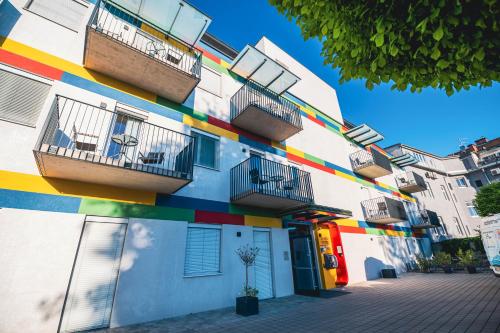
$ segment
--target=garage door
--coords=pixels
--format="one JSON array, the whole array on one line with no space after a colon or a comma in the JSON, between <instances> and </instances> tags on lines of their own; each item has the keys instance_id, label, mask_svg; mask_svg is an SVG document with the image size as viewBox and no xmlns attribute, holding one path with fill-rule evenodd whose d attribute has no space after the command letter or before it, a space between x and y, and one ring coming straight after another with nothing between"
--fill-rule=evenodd
<instances>
[{"instance_id":1,"label":"garage door","mask_svg":"<svg viewBox=\"0 0 500 333\"><path fill-rule=\"evenodd\" d=\"M271 257L270 234L269 230L256 230L253 232L254 238L254 245L260 249L254 266L256 287L259 291L258 295L259 299L267 299L273 297L273 289L272 266Z\"/></svg>"},{"instance_id":2,"label":"garage door","mask_svg":"<svg viewBox=\"0 0 500 333\"><path fill-rule=\"evenodd\" d=\"M87 221L84 228L72 275L67 299L64 308L60 332L70 332L100 328L109 326L111 312L124 238L127 224L123 223L97 222L91 222Z\"/></svg>"}]
</instances>

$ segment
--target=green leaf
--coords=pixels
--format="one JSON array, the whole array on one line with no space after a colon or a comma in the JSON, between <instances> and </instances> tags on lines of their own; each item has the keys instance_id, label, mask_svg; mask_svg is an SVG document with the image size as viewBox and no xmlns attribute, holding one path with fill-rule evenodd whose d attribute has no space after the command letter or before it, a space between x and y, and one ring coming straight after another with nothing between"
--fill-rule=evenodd
<instances>
[{"instance_id":1,"label":"green leaf","mask_svg":"<svg viewBox=\"0 0 500 333\"><path fill-rule=\"evenodd\" d=\"M465 66L461 64L458 64L457 67L457 71L461 73L465 72Z\"/></svg>"},{"instance_id":2,"label":"green leaf","mask_svg":"<svg viewBox=\"0 0 500 333\"><path fill-rule=\"evenodd\" d=\"M444 69L448 67L449 66L449 62L445 61L447 60L442 59L437 62L436 67L441 68L439 69Z\"/></svg>"},{"instance_id":3,"label":"green leaf","mask_svg":"<svg viewBox=\"0 0 500 333\"><path fill-rule=\"evenodd\" d=\"M365 87L370 90L372 90L374 86L373 84L374 83L369 80L368 79L365 83Z\"/></svg>"},{"instance_id":4,"label":"green leaf","mask_svg":"<svg viewBox=\"0 0 500 333\"><path fill-rule=\"evenodd\" d=\"M321 33L322 31L322 35L326 35L328 32L328 28L325 24L322 28Z\"/></svg>"},{"instance_id":5,"label":"green leaf","mask_svg":"<svg viewBox=\"0 0 500 333\"><path fill-rule=\"evenodd\" d=\"M372 72L376 72L377 68L377 64L376 61L373 61L371 64L371 70Z\"/></svg>"},{"instance_id":6,"label":"green leaf","mask_svg":"<svg viewBox=\"0 0 500 333\"><path fill-rule=\"evenodd\" d=\"M335 38L335 39L339 37L340 35L341 30L340 27L338 27L338 26L334 28L333 33L333 38Z\"/></svg>"},{"instance_id":7,"label":"green leaf","mask_svg":"<svg viewBox=\"0 0 500 333\"><path fill-rule=\"evenodd\" d=\"M351 51L351 55L354 59L358 54L359 50L356 48L352 50Z\"/></svg>"},{"instance_id":8,"label":"green leaf","mask_svg":"<svg viewBox=\"0 0 500 333\"><path fill-rule=\"evenodd\" d=\"M377 34L375 38L375 43L377 47L381 47L384 43L384 35L382 34Z\"/></svg>"},{"instance_id":9,"label":"green leaf","mask_svg":"<svg viewBox=\"0 0 500 333\"><path fill-rule=\"evenodd\" d=\"M481 48L481 49L477 51L474 55L475 58L480 61L483 61L485 56L485 53L483 48Z\"/></svg>"},{"instance_id":10,"label":"green leaf","mask_svg":"<svg viewBox=\"0 0 500 333\"><path fill-rule=\"evenodd\" d=\"M398 54L398 48L396 46L392 45L391 45L389 49L390 55L394 57Z\"/></svg>"},{"instance_id":11,"label":"green leaf","mask_svg":"<svg viewBox=\"0 0 500 333\"><path fill-rule=\"evenodd\" d=\"M442 27L440 26L435 32L434 30L433 37L436 41L440 41L444 35L444 31Z\"/></svg>"},{"instance_id":12,"label":"green leaf","mask_svg":"<svg viewBox=\"0 0 500 333\"><path fill-rule=\"evenodd\" d=\"M441 53L439 49L438 48L434 48L433 52L431 54L431 58L434 60L438 60L441 55Z\"/></svg>"}]
</instances>

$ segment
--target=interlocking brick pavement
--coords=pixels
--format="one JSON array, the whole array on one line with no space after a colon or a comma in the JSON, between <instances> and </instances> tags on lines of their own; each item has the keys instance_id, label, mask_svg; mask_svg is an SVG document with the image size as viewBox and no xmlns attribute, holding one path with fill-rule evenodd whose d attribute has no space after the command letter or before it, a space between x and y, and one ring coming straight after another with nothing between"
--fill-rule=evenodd
<instances>
[{"instance_id":1,"label":"interlocking brick pavement","mask_svg":"<svg viewBox=\"0 0 500 333\"><path fill-rule=\"evenodd\" d=\"M205 312L137 325L96 331L100 333L189 333L212 332L235 332L239 333L280 332L286 333L299 332L468 332L500 332L500 279L489 273L470 274L462 273L447 274L437 273L428 274L410 273L396 279L384 279L358 284L345 289L351 293L331 298L317 298L301 296L293 296L263 301L260 302L260 315L243 318L235 314L233 308Z\"/></svg>"}]
</instances>

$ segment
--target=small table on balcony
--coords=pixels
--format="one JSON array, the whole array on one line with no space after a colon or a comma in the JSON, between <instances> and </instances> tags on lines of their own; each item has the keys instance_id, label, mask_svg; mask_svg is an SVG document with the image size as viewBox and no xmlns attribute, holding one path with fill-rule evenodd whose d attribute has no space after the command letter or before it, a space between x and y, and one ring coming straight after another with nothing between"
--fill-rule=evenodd
<instances>
[{"instance_id":1,"label":"small table on balcony","mask_svg":"<svg viewBox=\"0 0 500 333\"><path fill-rule=\"evenodd\" d=\"M121 146L120 152L119 154L120 160L123 156L126 160L132 161L126 156L126 152L128 148L129 147L133 147L138 145L138 139L135 137L131 135L125 134L114 134L111 138L113 142Z\"/></svg>"}]
</instances>

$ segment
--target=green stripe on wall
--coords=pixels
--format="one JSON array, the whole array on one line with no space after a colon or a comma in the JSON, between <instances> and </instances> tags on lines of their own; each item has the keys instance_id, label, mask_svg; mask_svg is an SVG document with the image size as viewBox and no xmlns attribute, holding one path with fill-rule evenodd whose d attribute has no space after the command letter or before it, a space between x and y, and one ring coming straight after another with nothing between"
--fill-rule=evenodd
<instances>
[{"instance_id":1,"label":"green stripe on wall","mask_svg":"<svg viewBox=\"0 0 500 333\"><path fill-rule=\"evenodd\" d=\"M325 164L324 160L321 159L309 154L305 153L304 154L304 158L308 160L324 166Z\"/></svg>"},{"instance_id":2,"label":"green stripe on wall","mask_svg":"<svg viewBox=\"0 0 500 333\"><path fill-rule=\"evenodd\" d=\"M237 206L230 203L229 208L229 213L233 214L246 215L252 215L266 217L276 217L276 213L273 212L268 210L252 208L248 207Z\"/></svg>"},{"instance_id":3,"label":"green stripe on wall","mask_svg":"<svg viewBox=\"0 0 500 333\"><path fill-rule=\"evenodd\" d=\"M367 234L378 235L385 235L385 231L382 229L369 228L365 228L365 230Z\"/></svg>"},{"instance_id":4,"label":"green stripe on wall","mask_svg":"<svg viewBox=\"0 0 500 333\"><path fill-rule=\"evenodd\" d=\"M132 217L148 219L176 220L183 221L194 222L195 211L191 209L176 208L144 205L140 204L132 204L120 202L101 200L84 198L82 199L78 213L82 214L102 216L113 217Z\"/></svg>"}]
</instances>

